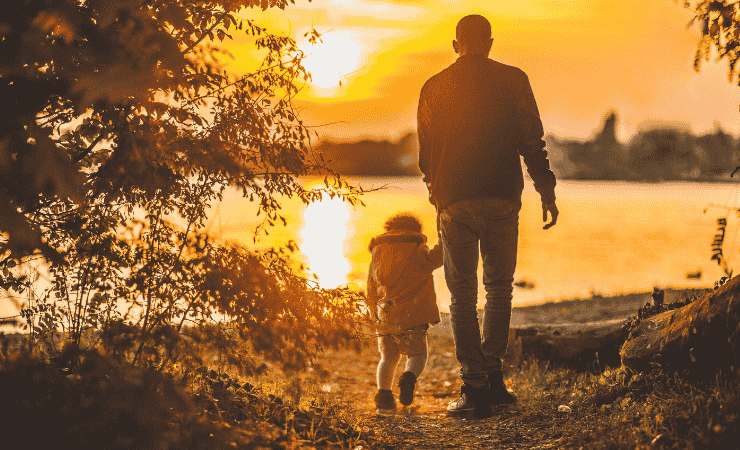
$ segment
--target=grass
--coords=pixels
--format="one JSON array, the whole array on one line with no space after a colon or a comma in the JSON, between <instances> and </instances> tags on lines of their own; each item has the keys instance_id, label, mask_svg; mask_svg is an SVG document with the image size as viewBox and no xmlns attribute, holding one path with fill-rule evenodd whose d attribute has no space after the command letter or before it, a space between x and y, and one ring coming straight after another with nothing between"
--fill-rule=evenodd
<instances>
[{"instance_id":1,"label":"grass","mask_svg":"<svg viewBox=\"0 0 740 450\"><path fill-rule=\"evenodd\" d=\"M609 369L599 374L581 373L566 369L551 369L538 361L527 361L513 376L518 392L529 401L523 412L524 416L536 417L545 414L548 420L537 425L544 426L550 440L556 440L565 447L582 448L734 448L740 440L738 432L738 412L740 404L740 389L737 371L721 373L709 380L692 379L678 374L655 373L643 374L629 374L622 369ZM568 406L572 412L563 414L552 407L556 403Z\"/></svg>"},{"instance_id":2,"label":"grass","mask_svg":"<svg viewBox=\"0 0 740 450\"><path fill-rule=\"evenodd\" d=\"M0 381L2 448L117 449L171 449L346 448L354 450L376 448L736 448L739 440L740 373L735 369L717 373L711 379L692 378L688 374L653 372L637 373L590 364L594 371L576 371L529 358L507 370L507 377L521 399L516 406L497 409L493 418L469 422L445 416L445 405L458 394L459 370L450 333L440 329L429 335L430 358L418 386L414 413L380 418L373 413L374 374L378 356L374 339L358 341L357 349L323 352L319 365L299 373L282 373L261 363L245 352L234 352L235 364L222 353L223 343L211 333L197 335L178 362L154 358L146 364L159 370L124 363L126 345L102 345L99 351L56 349L50 354L28 353L25 336L0 337ZM561 304L527 309L519 319L538 317L543 323L618 315L646 300L642 295L606 302ZM249 378L238 376L246 362L253 369ZM214 363L223 369L230 366L234 373L215 370ZM641 317L656 311L640 309ZM243 349L230 343L228 349Z\"/></svg>"},{"instance_id":3,"label":"grass","mask_svg":"<svg viewBox=\"0 0 740 450\"><path fill-rule=\"evenodd\" d=\"M416 403L420 409L416 415L379 418L372 413L372 372L378 355L371 344L358 353L349 351L331 352L324 359L324 368L297 376L271 372L248 380L206 368L189 371L163 373L129 366L95 352L84 353L76 365L61 357L49 361L21 356L0 360L0 396L3 400L3 448L147 449L360 448L707 448L737 448L740 398L740 373L736 370L722 372L707 380L674 373L630 373L618 367L595 373L554 367L530 358L507 373L521 401L515 407L498 409L494 417L479 421L462 421L444 416L444 404L456 396L457 366L449 339L432 338L433 355L422 378ZM560 405L567 406L571 412L560 412Z\"/></svg>"},{"instance_id":4,"label":"grass","mask_svg":"<svg viewBox=\"0 0 740 450\"><path fill-rule=\"evenodd\" d=\"M721 372L710 379L693 378L683 374L655 372L647 373L630 373L620 368L607 368L595 373L551 366L539 360L529 359L507 371L507 382L511 384L520 400L516 406L497 408L492 418L478 421L463 421L447 417L444 412L447 403L459 393L458 367L450 339L435 336L430 339L431 356L417 388L416 413L388 418L375 416L372 400L374 368L378 353L369 342L360 353L338 352L326 355L324 362L335 370L310 379L313 383L333 386L332 391L323 395L331 401L340 402L356 419L359 427L373 431L368 440L372 447L407 448L710 448L736 448L735 443L740 441L738 433L738 408L740 401L740 374L737 370ZM560 405L569 407L570 412L559 412Z\"/></svg>"},{"instance_id":5,"label":"grass","mask_svg":"<svg viewBox=\"0 0 740 450\"><path fill-rule=\"evenodd\" d=\"M368 445L368 438L358 424L346 420L346 414L329 402L306 398L296 403L274 394L277 390L269 383L259 386L230 375L203 368L187 373L176 374L129 366L99 353L90 351L80 356L79 364L71 365L60 359L48 361L36 357L20 356L0 362L0 396L2 400L3 448L32 449L53 448L66 449L190 449L355 447Z\"/></svg>"}]
</instances>

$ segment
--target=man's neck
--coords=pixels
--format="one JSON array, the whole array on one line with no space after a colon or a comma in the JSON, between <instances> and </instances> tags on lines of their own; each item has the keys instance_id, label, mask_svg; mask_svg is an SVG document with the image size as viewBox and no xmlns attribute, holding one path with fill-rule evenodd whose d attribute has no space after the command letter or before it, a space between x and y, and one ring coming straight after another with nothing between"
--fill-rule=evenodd
<instances>
[{"instance_id":1,"label":"man's neck","mask_svg":"<svg viewBox=\"0 0 740 450\"><path fill-rule=\"evenodd\" d=\"M488 58L488 54L481 53L475 52L465 52L463 53L459 53L459 55L458 59L483 59Z\"/></svg>"}]
</instances>

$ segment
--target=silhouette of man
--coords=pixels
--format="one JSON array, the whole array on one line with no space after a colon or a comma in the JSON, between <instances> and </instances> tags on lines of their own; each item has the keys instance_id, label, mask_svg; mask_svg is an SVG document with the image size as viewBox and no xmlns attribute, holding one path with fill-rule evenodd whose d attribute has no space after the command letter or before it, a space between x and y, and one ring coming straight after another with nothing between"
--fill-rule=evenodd
<instances>
[{"instance_id":1,"label":"silhouette of man","mask_svg":"<svg viewBox=\"0 0 740 450\"><path fill-rule=\"evenodd\" d=\"M458 21L453 48L460 55L456 62L427 81L422 89L418 107L419 165L430 193L430 199L437 208L439 229L444 252L445 278L451 294L450 310L457 357L461 365L462 388L460 397L448 405L449 414L490 415L492 405L515 402L516 398L504 385L502 359L507 347L511 310L513 276L516 264L519 214L523 184L520 156L522 156L542 202L544 230L556 224L558 212L555 202L555 178L549 167L540 117L527 75L520 69L492 60L488 56L493 42L490 22L480 15L469 15ZM483 261L483 282L486 293L482 340L477 313L477 270L479 251Z\"/></svg>"}]
</instances>

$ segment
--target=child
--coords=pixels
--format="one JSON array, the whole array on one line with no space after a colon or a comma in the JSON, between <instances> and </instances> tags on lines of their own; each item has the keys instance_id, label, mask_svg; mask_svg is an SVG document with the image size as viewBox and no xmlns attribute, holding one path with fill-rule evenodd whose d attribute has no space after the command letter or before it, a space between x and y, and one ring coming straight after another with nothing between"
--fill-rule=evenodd
<instances>
[{"instance_id":1,"label":"child","mask_svg":"<svg viewBox=\"0 0 740 450\"><path fill-rule=\"evenodd\" d=\"M437 324L440 320L431 272L442 265L442 252L438 243L431 251L426 244L427 238L422 232L421 224L415 216L404 213L389 218L385 224L386 232L372 239L370 246L372 260L370 265L367 289L368 304L377 324L378 343L380 358L377 369L377 393L374 400L379 414L392 412L396 407L391 387L395 369L402 354L407 357L405 368L398 383L400 389L399 400L405 407L412 403L416 381L425 366L427 357L427 331L429 324Z\"/></svg>"}]
</instances>

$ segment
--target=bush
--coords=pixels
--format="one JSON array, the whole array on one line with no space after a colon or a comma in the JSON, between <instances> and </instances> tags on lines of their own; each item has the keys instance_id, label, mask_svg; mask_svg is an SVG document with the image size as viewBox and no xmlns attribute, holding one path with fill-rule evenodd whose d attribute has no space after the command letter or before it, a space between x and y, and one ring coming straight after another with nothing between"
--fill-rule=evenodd
<instances>
[{"instance_id":1,"label":"bush","mask_svg":"<svg viewBox=\"0 0 740 450\"><path fill-rule=\"evenodd\" d=\"M287 7L288 0L102 1L30 0L12 3L0 21L3 37L0 47L0 96L10 107L0 121L0 287L9 297L26 299L22 312L33 342L52 354L67 341L81 348L97 348L103 337L118 355L136 365L160 368L184 355L180 333L187 328L208 327L233 346L245 343L251 352L289 368L303 367L321 348L349 343L359 296L343 290L323 291L297 275L288 258L294 246L262 253L215 240L207 231L208 213L230 187L255 203L266 227L282 220L280 201L291 196L307 203L331 195L354 203L359 192L330 171L311 149L309 131L294 111L292 99L309 76L301 64L303 54L292 37L275 34L246 18L250 8ZM251 72L238 75L225 71L223 42L240 35L260 58ZM301 175L326 174L322 188L303 188Z\"/></svg>"},{"instance_id":2,"label":"bush","mask_svg":"<svg viewBox=\"0 0 740 450\"><path fill-rule=\"evenodd\" d=\"M72 352L68 348L57 360L50 364L39 359L26 356L5 363L0 371L0 395L3 399L3 441L6 448L29 449L53 448L66 449L122 449L220 448L205 443L217 443L216 437L227 438L224 431L197 413L193 402L182 386L168 376L150 369L129 366L89 350L70 358Z\"/></svg>"}]
</instances>

